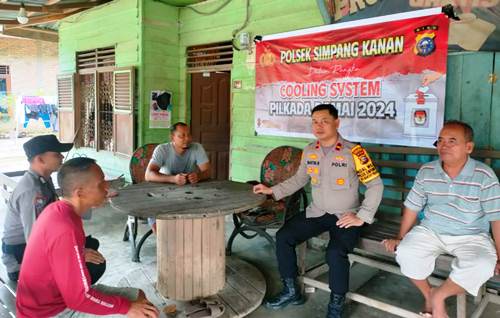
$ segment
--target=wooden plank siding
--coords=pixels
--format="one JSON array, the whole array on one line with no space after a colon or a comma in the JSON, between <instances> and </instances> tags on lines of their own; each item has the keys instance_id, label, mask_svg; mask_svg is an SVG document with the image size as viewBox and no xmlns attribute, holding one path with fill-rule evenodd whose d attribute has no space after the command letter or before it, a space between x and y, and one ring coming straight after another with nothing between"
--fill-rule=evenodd
<instances>
[{"instance_id":1,"label":"wooden plank siding","mask_svg":"<svg viewBox=\"0 0 500 318\"><path fill-rule=\"evenodd\" d=\"M62 20L59 29L59 73L71 73L76 72L76 52L111 46L115 46L115 61L116 67L135 67L138 74L141 74L140 66L141 62L141 24L138 18L140 13L140 0L120 0L107 3L101 6L90 9L82 13L76 14ZM129 179L128 160L114 155L110 152L104 151L98 151L88 148L73 148L68 158L84 155L96 159L108 176L117 176L124 174ZM138 83L141 78L137 77Z\"/></svg>"},{"instance_id":2,"label":"wooden plank siding","mask_svg":"<svg viewBox=\"0 0 500 318\"><path fill-rule=\"evenodd\" d=\"M496 75L496 82L492 83L493 88L492 90L491 113L491 122L490 141L492 149L500 149L500 52L496 52L494 59L494 68L492 74Z\"/></svg>"},{"instance_id":3,"label":"wooden plank siding","mask_svg":"<svg viewBox=\"0 0 500 318\"><path fill-rule=\"evenodd\" d=\"M157 1L127 0L117 0L65 19L60 25L60 71L71 72L75 70L75 51L116 44L116 66L137 66L138 101L137 143L164 142L169 138L168 129L149 129L149 101L151 90L167 89L173 93L173 112L172 121L190 121L190 77L186 70L186 47L231 40L233 31L242 27L246 14L246 1L240 0L230 2L215 14L201 15L186 7L177 8ZM500 104L499 80L496 84L489 83L488 78L495 68L498 76L500 72L499 58L495 59L495 53L485 52L454 52L449 54L448 62L445 119L461 119L470 123L476 131L477 147L499 149L500 141L497 137L500 132L500 110L493 107ZM255 98L255 50L250 54L249 50L234 51L231 80L242 80L242 89L231 89L231 129L230 178L237 181L258 179L261 160L270 150L280 145L287 144L301 148L309 142L305 139L279 137L255 136L254 130ZM248 24L243 30L252 36L278 33L322 25L323 21L316 1L274 0L251 0L250 5L250 16ZM210 12L220 7L226 0L214 0L192 5L199 11ZM118 164L111 158L105 160L110 169L127 171L125 163ZM410 161L427 162L432 157L413 155L408 157ZM86 153L92 157L100 154Z\"/></svg>"},{"instance_id":4,"label":"wooden plank siding","mask_svg":"<svg viewBox=\"0 0 500 318\"><path fill-rule=\"evenodd\" d=\"M287 144L303 148L307 141L303 139L268 137L255 137L254 132L255 74L255 55L248 55L249 50L235 51L233 57L233 66L231 72L231 80L237 79L242 81L243 87L237 90L232 90L231 99L231 143L230 166L230 178L237 181L258 180L261 161L270 150L280 145ZM181 57L180 72L180 87L187 89L181 92L181 107L186 109L183 118L190 119L188 81L185 64L185 49L189 46L231 40L233 30L237 29L244 23L246 11L244 1L232 1L218 13L210 16L202 16L186 8L180 8L180 53ZM323 24L321 16L315 1L302 1L280 0L275 1L255 0L250 2L250 20L244 32L250 32L252 36L270 34L305 28ZM211 11L220 6L223 1L211 1L196 5L196 9L205 12Z\"/></svg>"},{"instance_id":5,"label":"wooden plank siding","mask_svg":"<svg viewBox=\"0 0 500 318\"><path fill-rule=\"evenodd\" d=\"M178 31L179 9L156 1L142 1L142 29L143 31L141 45L143 79L141 91L142 101L139 116L139 121L140 129L138 137L138 144L151 143L163 143L169 141L169 129L149 129L149 118L150 96L152 90L169 90L172 94L172 106L173 104L172 124L178 121L182 110L179 106L180 102L179 69L180 58L179 47L179 36Z\"/></svg>"}]
</instances>

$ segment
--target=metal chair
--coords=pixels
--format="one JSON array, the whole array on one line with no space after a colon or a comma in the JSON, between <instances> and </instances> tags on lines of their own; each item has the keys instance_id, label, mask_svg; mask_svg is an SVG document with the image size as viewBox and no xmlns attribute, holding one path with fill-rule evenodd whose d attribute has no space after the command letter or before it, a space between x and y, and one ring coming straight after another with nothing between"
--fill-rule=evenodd
<instances>
[{"instance_id":1,"label":"metal chair","mask_svg":"<svg viewBox=\"0 0 500 318\"><path fill-rule=\"evenodd\" d=\"M145 181L145 174L146 170L155 148L159 144L153 143L146 144L136 149L131 158L129 166L131 177L133 184L141 183ZM129 215L127 221L123 237L123 241L129 241L131 236L132 256L132 262L140 262L140 251L146 239L153 233L152 229L148 230L141 238L137 245L136 242L139 218L134 216Z\"/></svg>"},{"instance_id":2,"label":"metal chair","mask_svg":"<svg viewBox=\"0 0 500 318\"><path fill-rule=\"evenodd\" d=\"M277 202L271 197L259 207L233 215L234 229L228 241L226 249L226 254L231 256L233 242L238 234L247 239L252 239L258 235L264 237L275 249L275 239L266 231L270 229L278 229L282 226L290 219L298 213L302 212L301 207L305 208L308 204L308 199L304 187L293 194ZM281 146L274 149L266 155L261 166L261 171L260 182L268 186L273 186L289 178L295 174L300 164L302 153L301 149L289 146ZM253 184L258 184L257 180L247 182Z\"/></svg>"}]
</instances>

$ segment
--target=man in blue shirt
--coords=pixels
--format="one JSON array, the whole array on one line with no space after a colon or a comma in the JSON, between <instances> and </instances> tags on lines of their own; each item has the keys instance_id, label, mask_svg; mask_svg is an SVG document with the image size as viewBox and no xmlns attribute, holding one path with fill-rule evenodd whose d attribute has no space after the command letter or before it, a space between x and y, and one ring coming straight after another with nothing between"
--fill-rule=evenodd
<instances>
[{"instance_id":1,"label":"man in blue shirt","mask_svg":"<svg viewBox=\"0 0 500 318\"><path fill-rule=\"evenodd\" d=\"M437 145L439 160L428 163L422 166L417 175L413 186L404 203L405 207L398 238L383 241L387 251L396 251L396 260L400 265L402 273L412 281L422 293L425 299L425 312L435 318L448 317L445 306L445 298L466 292L477 296L480 287L495 274L500 275L500 186L497 177L492 169L486 165L469 157L474 148L472 128L466 123L458 121L450 121L445 123L440 133ZM436 257L445 253L455 256L449 278L440 287L432 288L426 278L433 273ZM419 225L414 226L417 220L417 214L423 210L424 217ZM490 238L490 224L492 229L494 242Z\"/></svg>"}]
</instances>

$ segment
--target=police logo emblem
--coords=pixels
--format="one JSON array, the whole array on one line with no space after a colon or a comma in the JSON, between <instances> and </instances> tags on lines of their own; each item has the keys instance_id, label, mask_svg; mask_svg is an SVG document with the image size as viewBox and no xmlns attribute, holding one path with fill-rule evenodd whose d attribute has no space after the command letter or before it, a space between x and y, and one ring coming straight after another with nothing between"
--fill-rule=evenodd
<instances>
[{"instance_id":1,"label":"police logo emblem","mask_svg":"<svg viewBox=\"0 0 500 318\"><path fill-rule=\"evenodd\" d=\"M435 40L436 35L433 31L438 30L438 26L430 25L429 26L425 26L415 29L415 33L419 33L415 39L416 43L414 49L414 53L419 56L425 57L431 54L435 51L436 47Z\"/></svg>"}]
</instances>

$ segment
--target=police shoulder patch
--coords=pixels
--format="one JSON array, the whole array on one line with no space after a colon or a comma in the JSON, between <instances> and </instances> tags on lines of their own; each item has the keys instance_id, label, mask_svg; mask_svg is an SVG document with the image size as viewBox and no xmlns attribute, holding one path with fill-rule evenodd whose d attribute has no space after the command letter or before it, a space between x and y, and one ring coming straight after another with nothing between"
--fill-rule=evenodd
<instances>
[{"instance_id":1,"label":"police shoulder patch","mask_svg":"<svg viewBox=\"0 0 500 318\"><path fill-rule=\"evenodd\" d=\"M355 145L351 150L352 155L354 162L356 171L359 179L362 183L366 183L376 178L380 175L376 168L365 149L359 145Z\"/></svg>"}]
</instances>

